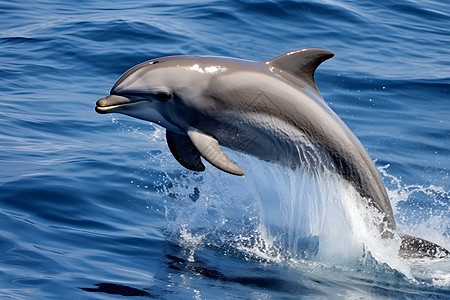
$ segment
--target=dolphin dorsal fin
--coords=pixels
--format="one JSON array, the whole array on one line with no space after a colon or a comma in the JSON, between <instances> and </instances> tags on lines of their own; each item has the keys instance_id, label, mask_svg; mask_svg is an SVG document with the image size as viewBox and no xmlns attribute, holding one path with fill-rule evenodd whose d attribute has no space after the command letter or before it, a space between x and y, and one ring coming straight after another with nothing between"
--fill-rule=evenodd
<instances>
[{"instance_id":1,"label":"dolphin dorsal fin","mask_svg":"<svg viewBox=\"0 0 450 300\"><path fill-rule=\"evenodd\" d=\"M235 175L243 176L244 172L232 161L226 156L220 148L218 141L214 138L208 135L199 132L195 130L189 130L187 133L192 143L198 151L206 160L217 168L228 173Z\"/></svg>"},{"instance_id":2,"label":"dolphin dorsal fin","mask_svg":"<svg viewBox=\"0 0 450 300\"><path fill-rule=\"evenodd\" d=\"M286 78L290 76L284 76L285 72L295 77L300 79L318 92L317 88L315 84L314 75L316 68L324 61L334 56L333 52L324 49L310 48L311 49L306 49L290 52L265 62L271 71L295 84L291 79Z\"/></svg>"}]
</instances>

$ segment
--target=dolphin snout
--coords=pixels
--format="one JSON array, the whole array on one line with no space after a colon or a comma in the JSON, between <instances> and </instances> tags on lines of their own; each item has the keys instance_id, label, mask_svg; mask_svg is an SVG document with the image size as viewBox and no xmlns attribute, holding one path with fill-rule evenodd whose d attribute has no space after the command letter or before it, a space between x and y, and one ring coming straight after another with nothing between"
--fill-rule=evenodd
<instances>
[{"instance_id":1,"label":"dolphin snout","mask_svg":"<svg viewBox=\"0 0 450 300\"><path fill-rule=\"evenodd\" d=\"M107 103L107 102L106 98L102 98L100 99L96 102L96 106L103 107L108 106Z\"/></svg>"},{"instance_id":2,"label":"dolphin snout","mask_svg":"<svg viewBox=\"0 0 450 300\"><path fill-rule=\"evenodd\" d=\"M106 97L102 98L97 101L96 105L100 107L105 107L109 106L125 104L130 102L130 101L127 97L116 95L109 95Z\"/></svg>"},{"instance_id":3,"label":"dolphin snout","mask_svg":"<svg viewBox=\"0 0 450 300\"><path fill-rule=\"evenodd\" d=\"M121 105L130 103L131 101L127 97L116 95L107 95L109 96L99 99L96 103L96 109L95 107L96 112L102 114L110 112L112 109L116 108Z\"/></svg>"}]
</instances>

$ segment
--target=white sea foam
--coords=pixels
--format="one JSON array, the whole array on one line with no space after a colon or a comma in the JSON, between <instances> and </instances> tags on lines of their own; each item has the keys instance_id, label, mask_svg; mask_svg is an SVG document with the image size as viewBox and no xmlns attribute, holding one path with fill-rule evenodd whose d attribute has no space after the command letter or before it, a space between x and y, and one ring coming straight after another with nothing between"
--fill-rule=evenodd
<instances>
[{"instance_id":1,"label":"white sea foam","mask_svg":"<svg viewBox=\"0 0 450 300\"><path fill-rule=\"evenodd\" d=\"M231 176L209 167L205 174L173 179L170 191L176 194L176 201L170 209L176 210L177 218L171 220L185 238L187 233L202 237L198 242L223 249L226 253L230 252L237 253L247 259L254 259L276 263L309 262L316 262L326 266L345 268L367 264L370 268L374 262L397 271L413 281L427 282L437 285L448 285L448 275L445 271L445 263L435 260L426 263L426 267L421 267L417 260L405 260L398 257L400 238L388 239L380 239L377 228L371 220L383 218L378 212L363 205L361 197L351 185L332 173L326 172L310 172L301 168L294 171L241 154L229 153L235 157L247 171L245 178ZM427 221L416 226L407 232L426 238L435 235L443 236L445 228L435 225L447 222L438 216L432 216ZM194 186L200 190L200 196L195 202L190 198ZM390 196L395 193L405 195L404 190L411 187L402 187L399 181L399 190L389 192ZM442 231L429 234L432 223ZM185 246L191 245L182 238L179 242ZM392 177L384 167L382 175Z\"/></svg>"},{"instance_id":2,"label":"white sea foam","mask_svg":"<svg viewBox=\"0 0 450 300\"><path fill-rule=\"evenodd\" d=\"M178 237L180 245L189 252L189 259L194 259L196 251L205 246L219 247L226 253L240 255L245 258L277 263L297 264L305 262L343 268L352 267L356 264L372 266L375 260L376 264L388 266L412 280L439 286L449 286L448 263L444 260L405 260L398 257L400 238L381 239L373 221L383 217L376 211L367 207L353 186L328 169L314 170L307 166L294 170L275 164L268 163L243 154L227 151L246 171L246 177L230 176L208 165L206 172L197 174L187 171L174 174L167 171L161 194L165 199L165 214L168 221L167 230ZM389 186L388 192L398 224L399 231L430 240L448 248L450 248L448 208L450 193L439 186L403 185L401 179L389 173L387 165L378 169ZM416 220L402 211L401 205L417 192L427 197L434 208L427 217ZM142 135L141 129L113 120L119 126L121 131ZM147 139L159 144L163 141L161 127L157 127ZM169 154L160 156L161 164L167 166L177 166Z\"/></svg>"}]
</instances>

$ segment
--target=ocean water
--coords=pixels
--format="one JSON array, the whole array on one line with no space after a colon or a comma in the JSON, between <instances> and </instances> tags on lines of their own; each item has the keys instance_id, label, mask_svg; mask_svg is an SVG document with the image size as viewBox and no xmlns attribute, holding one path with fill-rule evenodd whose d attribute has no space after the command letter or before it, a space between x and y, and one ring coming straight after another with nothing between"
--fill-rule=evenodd
<instances>
[{"instance_id":1,"label":"ocean water","mask_svg":"<svg viewBox=\"0 0 450 300\"><path fill-rule=\"evenodd\" d=\"M309 177L299 170L294 171L232 151L226 151L247 173L243 178L222 173L208 164L204 174L184 170L170 154L162 127L120 115L97 115L94 110L96 100L106 95L118 77L130 67L147 59L176 54L225 56L262 61L300 48L317 47L332 50L337 56L319 66L315 80L326 101L357 135L376 163L388 189L399 231L431 240L450 250L450 4L446 1L365 1L263 1L259 0L221 1L0 1L0 299L121 299L129 296L164 299L300 299L304 298L341 299L450 299L450 259L400 260L394 246L366 235L360 227L357 210L345 206L358 196L335 176Z\"/></svg>"}]
</instances>

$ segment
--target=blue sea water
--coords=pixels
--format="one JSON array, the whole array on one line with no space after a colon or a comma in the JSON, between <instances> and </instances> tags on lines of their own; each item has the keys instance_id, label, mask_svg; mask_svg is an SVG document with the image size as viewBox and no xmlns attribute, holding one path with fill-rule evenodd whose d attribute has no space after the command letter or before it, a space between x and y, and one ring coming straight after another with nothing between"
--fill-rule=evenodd
<instances>
[{"instance_id":1,"label":"blue sea water","mask_svg":"<svg viewBox=\"0 0 450 300\"><path fill-rule=\"evenodd\" d=\"M119 76L130 67L147 59L176 54L225 56L263 61L300 48L317 47L332 50L337 55L320 66L316 74L317 85L328 104L356 134L376 162L388 189L399 231L426 238L450 249L450 4L446 1L423 0L335 1L329 0L289 1L236 0L230 1L0 1L0 299L118 299L130 296L166 299L296 299L300 298L377 299L450 299L450 260L400 260L389 246L378 240L364 241L370 251L356 251L350 246L348 232L357 232L359 227L342 217L340 204L324 202L325 196L309 198L305 185L314 185L319 192L328 181L310 182L301 174L239 153L227 152L247 172L244 178L224 174L207 164L207 171L201 174L186 170L177 163L166 147L164 129L126 116L97 115L94 110L96 100L106 95ZM305 234L310 229L305 223L321 220L323 237ZM280 222L283 241L269 227L271 219ZM354 197L345 185L336 185L346 200ZM315 206L313 200L324 205L317 216L305 208Z\"/></svg>"}]
</instances>

